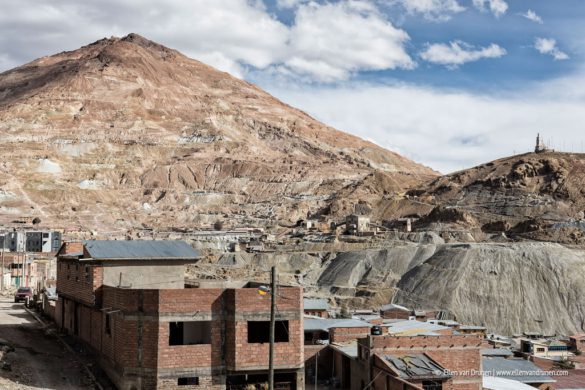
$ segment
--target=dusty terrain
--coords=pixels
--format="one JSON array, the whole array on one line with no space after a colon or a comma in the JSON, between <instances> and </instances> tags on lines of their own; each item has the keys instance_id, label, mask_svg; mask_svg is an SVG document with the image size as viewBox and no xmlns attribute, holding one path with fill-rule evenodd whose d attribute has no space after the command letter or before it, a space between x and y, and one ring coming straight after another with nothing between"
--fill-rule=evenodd
<instances>
[{"instance_id":1,"label":"dusty terrain","mask_svg":"<svg viewBox=\"0 0 585 390\"><path fill-rule=\"evenodd\" d=\"M335 218L353 210L353 204L359 199L375 199L382 194L393 195L437 175L434 171L375 145L329 127L278 100L254 86L132 33L124 38L104 39L77 50L42 58L0 75L0 157L0 222L9 222L19 216L39 217L44 225L104 232L137 228L208 227L217 220L224 220L227 226L263 225L306 218L307 213L333 213ZM354 197L347 191L360 187ZM342 197L331 211L330 203Z\"/></svg>"},{"instance_id":2,"label":"dusty terrain","mask_svg":"<svg viewBox=\"0 0 585 390\"><path fill-rule=\"evenodd\" d=\"M9 298L4 297L0 299L0 338L8 342L15 350L5 356L3 361L10 364L11 370L0 369L0 389L7 390L26 390L30 389L43 390L66 390L93 389L89 378L85 376L80 365L57 340L46 335L38 322L24 310L23 304L13 304Z\"/></svg>"}]
</instances>

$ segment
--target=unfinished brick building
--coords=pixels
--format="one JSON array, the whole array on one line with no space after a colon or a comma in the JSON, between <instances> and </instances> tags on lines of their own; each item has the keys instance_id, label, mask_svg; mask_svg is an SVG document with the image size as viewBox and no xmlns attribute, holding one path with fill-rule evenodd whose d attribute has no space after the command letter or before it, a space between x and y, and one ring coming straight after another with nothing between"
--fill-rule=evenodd
<instances>
[{"instance_id":1,"label":"unfinished brick building","mask_svg":"<svg viewBox=\"0 0 585 390\"><path fill-rule=\"evenodd\" d=\"M482 390L481 361L481 338L476 335L467 335L399 336L370 336L358 340L357 362L364 367L363 374L354 378L354 383L372 383L372 389L378 390L411 389L438 390Z\"/></svg>"},{"instance_id":2,"label":"unfinished brick building","mask_svg":"<svg viewBox=\"0 0 585 390\"><path fill-rule=\"evenodd\" d=\"M342 320L335 329L328 329L329 344L325 346L319 345L305 345L307 379L314 384L315 373L318 369L320 380L329 379L341 389L405 390L482 390L481 368L482 364L481 355L482 338L477 335L459 335L450 328L412 320L391 323L390 329L384 330L388 325L365 327L360 327L360 321L346 320L345 325ZM310 330L316 325L310 325L309 332L305 328L305 335L311 335ZM309 324L319 321L305 319ZM401 335L399 330L404 330L407 335Z\"/></svg>"},{"instance_id":3,"label":"unfinished brick building","mask_svg":"<svg viewBox=\"0 0 585 390\"><path fill-rule=\"evenodd\" d=\"M59 297L56 313L56 322L66 331L80 338L99 356L100 364L120 390L141 389L242 389L249 384L267 382L269 346L268 333L270 313L270 297L258 295L258 284L242 283L237 287L185 288L184 265L198 261L200 255L187 244L179 241L88 241L84 243L64 244L58 254L58 273L57 286ZM304 370L302 312L302 292L301 288L281 287L277 297L277 314L275 356L275 381L281 388L304 389Z\"/></svg>"}]
</instances>

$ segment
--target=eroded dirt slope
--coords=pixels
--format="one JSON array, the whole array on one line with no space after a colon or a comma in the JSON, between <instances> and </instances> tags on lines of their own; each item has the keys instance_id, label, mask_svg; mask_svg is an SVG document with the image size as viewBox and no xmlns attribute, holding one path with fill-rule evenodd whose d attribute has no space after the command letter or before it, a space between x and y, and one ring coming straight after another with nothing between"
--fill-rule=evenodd
<instances>
[{"instance_id":1,"label":"eroded dirt slope","mask_svg":"<svg viewBox=\"0 0 585 390\"><path fill-rule=\"evenodd\" d=\"M253 225L281 219L293 221L311 212L324 211L343 189L358 185L373 175L381 179L375 189L361 192L355 196L376 198L380 192L394 194L437 175L432 170L370 143L322 124L304 113L283 103L256 87L135 34L121 38L104 39L76 50L42 58L0 75L0 134L3 139L0 149L0 216L4 222L20 215L36 216L51 226L65 225L100 231L117 230L132 227L206 226L226 214L234 224ZM350 205L333 210L344 214Z\"/></svg>"}]
</instances>

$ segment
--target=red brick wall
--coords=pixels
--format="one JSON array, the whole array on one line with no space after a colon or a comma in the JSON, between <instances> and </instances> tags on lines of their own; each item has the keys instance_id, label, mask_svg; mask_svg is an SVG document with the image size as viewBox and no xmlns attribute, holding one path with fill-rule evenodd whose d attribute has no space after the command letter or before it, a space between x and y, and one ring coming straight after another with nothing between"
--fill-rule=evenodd
<instances>
[{"instance_id":1,"label":"red brick wall","mask_svg":"<svg viewBox=\"0 0 585 390\"><path fill-rule=\"evenodd\" d=\"M63 306L63 300L60 296L56 302L55 313L55 322L58 328L62 328L64 325L62 320Z\"/></svg>"},{"instance_id":2,"label":"red brick wall","mask_svg":"<svg viewBox=\"0 0 585 390\"><path fill-rule=\"evenodd\" d=\"M226 361L228 368L239 370L250 369L264 369L268 368L269 344L248 343L247 320L257 320L268 321L270 317L270 295L260 296L255 288L226 290L226 303L229 315L232 319L228 319L226 326ZM276 302L278 309L276 316L277 320L289 320L289 343L280 342L275 344L275 367L287 367L296 366L301 367L304 361L303 352L304 337L302 322L302 288L280 288Z\"/></svg>"},{"instance_id":3,"label":"red brick wall","mask_svg":"<svg viewBox=\"0 0 585 390\"><path fill-rule=\"evenodd\" d=\"M101 342L103 338L103 326L102 311L91 310L91 324L90 322L91 329L91 335L90 344L95 350L99 351L101 348Z\"/></svg>"},{"instance_id":4,"label":"red brick wall","mask_svg":"<svg viewBox=\"0 0 585 390\"><path fill-rule=\"evenodd\" d=\"M382 318L387 319L403 319L408 320L411 314L411 312L397 309L391 309L389 310L381 311L381 314Z\"/></svg>"},{"instance_id":5,"label":"red brick wall","mask_svg":"<svg viewBox=\"0 0 585 390\"><path fill-rule=\"evenodd\" d=\"M91 344L92 319L91 312L93 310L86 306L79 305L77 311L78 309L79 329L79 337L84 341L89 344Z\"/></svg>"},{"instance_id":6,"label":"red brick wall","mask_svg":"<svg viewBox=\"0 0 585 390\"><path fill-rule=\"evenodd\" d=\"M365 337L370 334L370 327L347 328L343 328L332 328L329 330L330 338L330 342L343 343Z\"/></svg>"},{"instance_id":7,"label":"red brick wall","mask_svg":"<svg viewBox=\"0 0 585 390\"><path fill-rule=\"evenodd\" d=\"M63 255L77 253L81 253L84 251L83 244L82 242L67 242L62 244L62 246L59 252L59 255Z\"/></svg>"},{"instance_id":8,"label":"red brick wall","mask_svg":"<svg viewBox=\"0 0 585 390\"><path fill-rule=\"evenodd\" d=\"M65 298L59 297L59 300L62 301L63 321L62 327L72 334L74 330L74 320L75 312L74 303L70 300Z\"/></svg>"},{"instance_id":9,"label":"red brick wall","mask_svg":"<svg viewBox=\"0 0 585 390\"><path fill-rule=\"evenodd\" d=\"M304 313L308 315L319 316L317 317L325 318L329 318L329 315L327 311L325 310L304 310Z\"/></svg>"},{"instance_id":10,"label":"red brick wall","mask_svg":"<svg viewBox=\"0 0 585 390\"><path fill-rule=\"evenodd\" d=\"M196 312L210 314L214 311L221 315L222 307L222 301L223 289L217 289L209 288L201 289L196 288L192 289L171 289L159 290L158 312L163 313L192 313Z\"/></svg>"},{"instance_id":11,"label":"red brick wall","mask_svg":"<svg viewBox=\"0 0 585 390\"><path fill-rule=\"evenodd\" d=\"M121 367L156 368L158 359L158 339L159 325L156 313L158 305L158 290L139 290L121 289L103 286L103 300L104 312L100 316L102 333L101 338L101 348L104 355ZM111 335L105 334L105 323L107 314L110 318Z\"/></svg>"},{"instance_id":12,"label":"red brick wall","mask_svg":"<svg viewBox=\"0 0 585 390\"><path fill-rule=\"evenodd\" d=\"M58 258L57 263L57 291L59 295L64 295L90 306L97 304L95 292L101 286L103 277L103 270L101 266L94 264L81 263L74 260Z\"/></svg>"},{"instance_id":13,"label":"red brick wall","mask_svg":"<svg viewBox=\"0 0 585 390\"><path fill-rule=\"evenodd\" d=\"M447 384L446 389L459 390L482 390L482 378L479 374L481 367L481 356L480 351L482 339L478 336L472 335L448 335L446 336L418 336L408 337L374 336L370 338L372 344L371 353L376 353L381 355L388 354L424 353L448 370L462 373L462 376L456 376Z\"/></svg>"},{"instance_id":14,"label":"red brick wall","mask_svg":"<svg viewBox=\"0 0 585 390\"><path fill-rule=\"evenodd\" d=\"M182 321L188 321L190 316L195 320L203 320L212 322L211 344L171 346L169 344L169 320L162 319L159 325L159 368L180 368L222 366L222 347L223 307L223 289L170 289L159 291L159 315L166 314L177 318ZM187 315L185 318L180 315ZM197 317L192 317L194 313Z\"/></svg>"}]
</instances>

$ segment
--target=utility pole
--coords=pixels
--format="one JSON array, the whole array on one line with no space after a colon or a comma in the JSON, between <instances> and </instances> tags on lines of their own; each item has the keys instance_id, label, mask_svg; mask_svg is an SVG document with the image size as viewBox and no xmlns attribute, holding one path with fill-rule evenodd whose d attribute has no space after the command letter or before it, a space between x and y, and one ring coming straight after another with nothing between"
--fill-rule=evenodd
<instances>
[{"instance_id":1,"label":"utility pole","mask_svg":"<svg viewBox=\"0 0 585 390\"><path fill-rule=\"evenodd\" d=\"M4 253L6 246L6 234L4 234L3 237L3 247L1 255L1 259L0 278L0 291L3 291L5 287L4 282L5 270Z\"/></svg>"},{"instance_id":2,"label":"utility pole","mask_svg":"<svg viewBox=\"0 0 585 390\"><path fill-rule=\"evenodd\" d=\"M317 390L318 382L318 362L319 352L317 352L317 353L315 356L315 390Z\"/></svg>"},{"instance_id":3,"label":"utility pole","mask_svg":"<svg viewBox=\"0 0 585 390\"><path fill-rule=\"evenodd\" d=\"M270 344L269 351L269 390L274 390L274 355L275 333L275 319L276 297L277 293L276 280L276 267L272 265L271 272L271 287L270 291L271 295L271 301L270 324L270 331L269 340Z\"/></svg>"},{"instance_id":4,"label":"utility pole","mask_svg":"<svg viewBox=\"0 0 585 390\"><path fill-rule=\"evenodd\" d=\"M28 255L26 252L23 254L24 258L24 271L26 287L29 287L30 271L31 270L27 270L28 262Z\"/></svg>"},{"instance_id":5,"label":"utility pole","mask_svg":"<svg viewBox=\"0 0 585 390\"><path fill-rule=\"evenodd\" d=\"M22 253L21 274L21 278L20 287L25 287L25 281L24 283L25 277L25 257L24 253Z\"/></svg>"}]
</instances>

